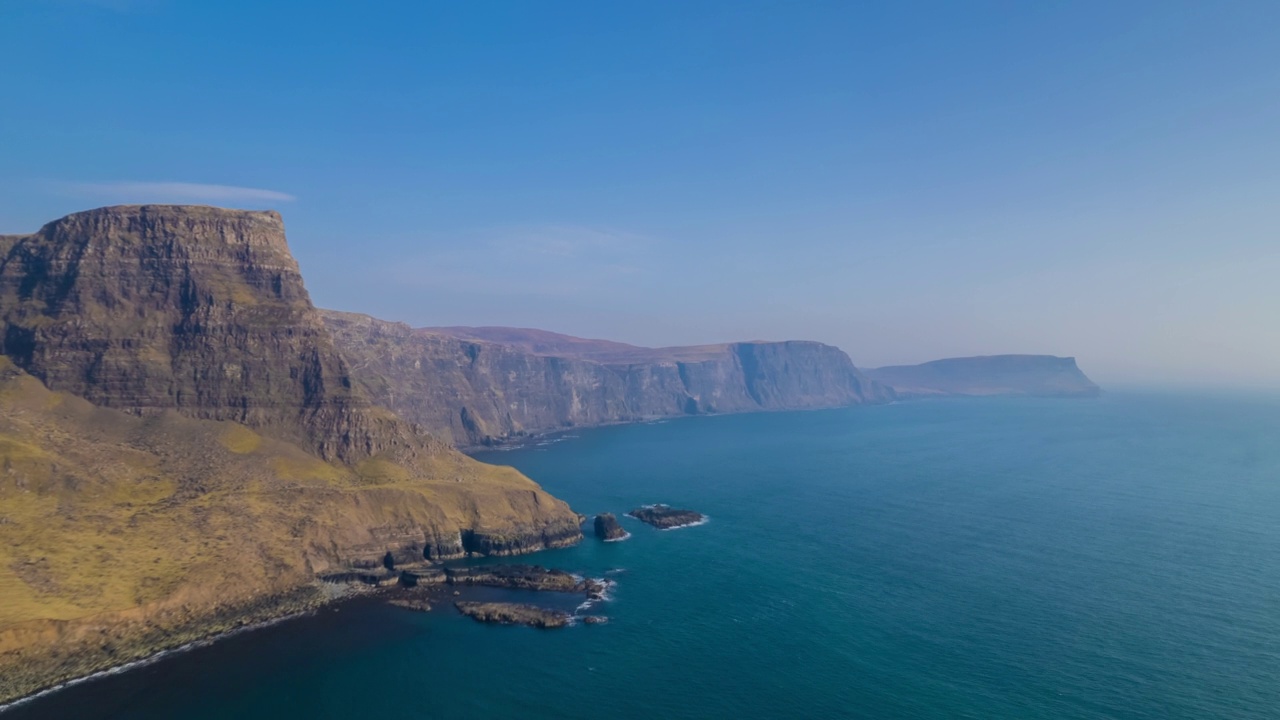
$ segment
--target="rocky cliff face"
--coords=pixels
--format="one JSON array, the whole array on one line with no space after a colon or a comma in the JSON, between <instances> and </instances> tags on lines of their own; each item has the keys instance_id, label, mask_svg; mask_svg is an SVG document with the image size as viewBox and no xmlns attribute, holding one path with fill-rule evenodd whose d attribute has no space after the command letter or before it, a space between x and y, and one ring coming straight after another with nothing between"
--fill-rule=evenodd
<instances>
[{"instance_id":1,"label":"rocky cliff face","mask_svg":"<svg viewBox=\"0 0 1280 720\"><path fill-rule=\"evenodd\" d=\"M353 461L411 443L406 431L386 416L369 412L367 400L354 393L348 370L315 311L285 241L283 222L277 213L221 210L203 207L143 206L106 208L75 214L54 222L30 236L14 238L0 264L0 351L52 389L66 391L102 406L145 415L171 408L192 417L240 422L309 447L325 457Z\"/></svg>"},{"instance_id":2,"label":"rocky cliff face","mask_svg":"<svg viewBox=\"0 0 1280 720\"><path fill-rule=\"evenodd\" d=\"M483 328L417 329L356 314L322 311L339 349L352 365L355 381L377 401L460 446L475 446L563 428L694 414L830 407L890 400L893 392L864 376L841 350L814 342L748 343L682 348L652 349L523 330L511 344L474 339Z\"/></svg>"},{"instance_id":3,"label":"rocky cliff face","mask_svg":"<svg viewBox=\"0 0 1280 720\"><path fill-rule=\"evenodd\" d=\"M1086 397L1099 395L1100 389L1077 366L1075 358L1038 355L999 355L977 357L944 359L913 366L891 366L866 371L869 376L892 387L902 397L915 397L955 395L977 396L982 395L1076 396Z\"/></svg>"},{"instance_id":4,"label":"rocky cliff face","mask_svg":"<svg viewBox=\"0 0 1280 720\"><path fill-rule=\"evenodd\" d=\"M307 295L276 214L207 208L148 206L109 208L71 215L31 235L0 237L0 344L0 444L0 701L79 674L304 605L318 598L317 574L380 565L388 554L399 561L457 557L467 553L506 555L571 544L581 539L580 517L518 472L473 461L366 399Z\"/></svg>"}]
</instances>

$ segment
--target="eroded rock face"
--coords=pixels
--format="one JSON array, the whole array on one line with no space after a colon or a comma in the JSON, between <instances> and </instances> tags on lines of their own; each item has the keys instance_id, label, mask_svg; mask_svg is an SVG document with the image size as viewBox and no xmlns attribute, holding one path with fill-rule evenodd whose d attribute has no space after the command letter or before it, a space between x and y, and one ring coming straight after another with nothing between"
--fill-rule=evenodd
<instances>
[{"instance_id":1,"label":"eroded rock face","mask_svg":"<svg viewBox=\"0 0 1280 720\"><path fill-rule=\"evenodd\" d=\"M350 374L311 302L286 241L279 213L181 206L124 206L80 212L50 223L30 236L11 237L0 266L0 351L52 389L69 392L99 405L145 415L171 409L191 417L240 422L311 449L326 458L354 461L388 450L411 450L414 435L388 414L370 412L368 400L353 390Z\"/></svg>"},{"instance_id":2,"label":"eroded rock face","mask_svg":"<svg viewBox=\"0 0 1280 720\"><path fill-rule=\"evenodd\" d=\"M574 338L536 331L486 333L484 328L416 329L362 315L321 310L341 353L359 370L353 378L373 399L459 446L479 446L558 429L695 414L829 407L891 401L893 392L863 375L840 349L814 342L748 343L695 347L654 349Z\"/></svg>"},{"instance_id":3,"label":"eroded rock face","mask_svg":"<svg viewBox=\"0 0 1280 720\"><path fill-rule=\"evenodd\" d=\"M596 516L594 522L594 530L596 537L605 540L621 540L630 536L620 525L615 515L611 513L604 513Z\"/></svg>"}]
</instances>

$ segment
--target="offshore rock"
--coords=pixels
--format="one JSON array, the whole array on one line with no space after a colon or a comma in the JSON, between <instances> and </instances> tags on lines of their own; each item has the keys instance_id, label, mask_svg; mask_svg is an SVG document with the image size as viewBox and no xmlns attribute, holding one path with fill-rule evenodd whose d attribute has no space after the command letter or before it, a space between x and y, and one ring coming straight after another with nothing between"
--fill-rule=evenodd
<instances>
[{"instance_id":1,"label":"offshore rock","mask_svg":"<svg viewBox=\"0 0 1280 720\"><path fill-rule=\"evenodd\" d=\"M622 540L630 536L621 526L616 517L611 513L604 513L596 516L594 522L594 530L596 537L605 540Z\"/></svg>"},{"instance_id":2,"label":"offshore rock","mask_svg":"<svg viewBox=\"0 0 1280 720\"><path fill-rule=\"evenodd\" d=\"M671 529L696 525L705 521L706 517L700 513L688 510L678 509L662 504L635 508L628 515L660 529Z\"/></svg>"},{"instance_id":3,"label":"offshore rock","mask_svg":"<svg viewBox=\"0 0 1280 720\"><path fill-rule=\"evenodd\" d=\"M480 622L503 624L520 624L544 629L564 627L571 623L572 617L569 613L522 604L512 603L459 601L455 603L455 607L464 614Z\"/></svg>"},{"instance_id":4,"label":"offshore rock","mask_svg":"<svg viewBox=\"0 0 1280 720\"><path fill-rule=\"evenodd\" d=\"M516 589L590 594L600 592L601 588L599 582L588 579L583 579L561 570L549 569L535 565L489 565L472 567L446 568L445 572L448 584L461 585L478 585Z\"/></svg>"}]
</instances>

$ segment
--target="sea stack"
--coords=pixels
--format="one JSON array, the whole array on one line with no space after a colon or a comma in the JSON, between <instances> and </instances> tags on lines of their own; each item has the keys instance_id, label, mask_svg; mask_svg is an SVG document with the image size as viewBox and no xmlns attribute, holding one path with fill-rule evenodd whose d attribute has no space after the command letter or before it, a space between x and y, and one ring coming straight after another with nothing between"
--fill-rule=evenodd
<instances>
[{"instance_id":1,"label":"sea stack","mask_svg":"<svg viewBox=\"0 0 1280 720\"><path fill-rule=\"evenodd\" d=\"M622 540L630 536L620 525L615 515L611 513L604 513L596 515L594 522L594 531L597 537L603 540L609 541Z\"/></svg>"}]
</instances>

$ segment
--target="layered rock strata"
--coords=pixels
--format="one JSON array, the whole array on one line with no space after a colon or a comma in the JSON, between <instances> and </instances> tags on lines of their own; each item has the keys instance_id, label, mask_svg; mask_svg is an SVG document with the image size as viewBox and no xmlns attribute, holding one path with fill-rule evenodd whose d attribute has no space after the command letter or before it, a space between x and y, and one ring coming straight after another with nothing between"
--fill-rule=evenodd
<instances>
[{"instance_id":1,"label":"layered rock strata","mask_svg":"<svg viewBox=\"0 0 1280 720\"><path fill-rule=\"evenodd\" d=\"M814 342L752 342L707 346L655 349L575 338L537 331L484 332L483 328L418 329L357 314L322 311L342 355L357 369L352 377L375 400L456 445L470 447L501 443L553 430L688 415L831 407L890 401L893 391L863 375L840 349Z\"/></svg>"}]
</instances>

